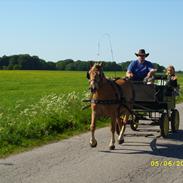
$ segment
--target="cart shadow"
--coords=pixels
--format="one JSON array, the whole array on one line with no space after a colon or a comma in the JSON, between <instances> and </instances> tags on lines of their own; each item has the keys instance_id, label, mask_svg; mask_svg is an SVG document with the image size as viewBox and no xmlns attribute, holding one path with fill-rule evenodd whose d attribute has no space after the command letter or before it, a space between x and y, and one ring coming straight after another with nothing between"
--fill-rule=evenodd
<instances>
[{"instance_id":1,"label":"cart shadow","mask_svg":"<svg viewBox=\"0 0 183 183\"><path fill-rule=\"evenodd\" d=\"M136 131L141 132L155 132L159 133L160 131L160 129L153 129L147 128L145 129L139 129Z\"/></svg>"},{"instance_id":2,"label":"cart shadow","mask_svg":"<svg viewBox=\"0 0 183 183\"><path fill-rule=\"evenodd\" d=\"M3 163L0 162L0 165L11 166L15 165L12 163L5 163L1 162Z\"/></svg>"},{"instance_id":3,"label":"cart shadow","mask_svg":"<svg viewBox=\"0 0 183 183\"><path fill-rule=\"evenodd\" d=\"M156 136L152 133L129 133L124 135L126 137L145 137Z\"/></svg>"},{"instance_id":4,"label":"cart shadow","mask_svg":"<svg viewBox=\"0 0 183 183\"><path fill-rule=\"evenodd\" d=\"M150 154L150 155L166 157L170 158L183 159L183 130L179 130L177 133L173 133L168 136L168 138L164 139L161 137L160 136L154 137L150 143L144 142L132 142L124 143L124 144L120 146L124 148L122 148L119 148L113 151L99 151L105 153L124 154L133 154L131 155L138 154ZM125 148L126 147L135 147L139 146L144 147L146 146L150 146L151 150L141 150L133 148ZM157 142L158 139L161 139L161 143ZM175 144L178 143L180 144Z\"/></svg>"}]
</instances>

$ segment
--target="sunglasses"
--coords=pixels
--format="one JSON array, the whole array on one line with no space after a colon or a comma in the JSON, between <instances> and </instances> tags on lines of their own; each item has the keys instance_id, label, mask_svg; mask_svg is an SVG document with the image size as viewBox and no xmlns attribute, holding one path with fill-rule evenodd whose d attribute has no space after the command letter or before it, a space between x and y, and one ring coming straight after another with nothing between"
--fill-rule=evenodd
<instances>
[{"instance_id":1,"label":"sunglasses","mask_svg":"<svg viewBox=\"0 0 183 183\"><path fill-rule=\"evenodd\" d=\"M137 56L144 57L145 57L145 55L139 55Z\"/></svg>"}]
</instances>

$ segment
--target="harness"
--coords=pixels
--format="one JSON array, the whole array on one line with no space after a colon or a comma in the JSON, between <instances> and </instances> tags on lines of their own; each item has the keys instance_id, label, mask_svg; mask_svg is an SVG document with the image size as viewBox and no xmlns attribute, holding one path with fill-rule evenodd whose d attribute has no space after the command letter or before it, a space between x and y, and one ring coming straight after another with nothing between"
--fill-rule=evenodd
<instances>
[{"instance_id":1,"label":"harness","mask_svg":"<svg viewBox=\"0 0 183 183\"><path fill-rule=\"evenodd\" d=\"M114 80L106 79L107 81L113 89L114 90L116 99L103 100L99 99L93 99L83 100L83 102L89 102L93 104L106 105L110 105L119 104L118 109L117 109L119 114L120 113L120 109L122 106L128 110L130 112L128 113L134 114L132 110L130 109L129 108L126 104L127 102L123 95L123 92L121 87L116 82L116 81L121 78L118 78ZM84 109L90 106L90 105L87 106L83 108Z\"/></svg>"}]
</instances>

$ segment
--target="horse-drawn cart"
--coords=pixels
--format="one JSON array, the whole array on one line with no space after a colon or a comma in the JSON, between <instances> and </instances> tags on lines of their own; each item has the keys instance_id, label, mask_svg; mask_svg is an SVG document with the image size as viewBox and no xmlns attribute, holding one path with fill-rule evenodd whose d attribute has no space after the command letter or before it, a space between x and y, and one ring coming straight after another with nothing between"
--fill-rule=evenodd
<instances>
[{"instance_id":1,"label":"horse-drawn cart","mask_svg":"<svg viewBox=\"0 0 183 183\"><path fill-rule=\"evenodd\" d=\"M135 95L133 111L134 114L132 119L130 123L133 130L137 130L139 123L140 120L150 120L154 123L160 126L161 135L166 138L169 132L169 121L170 123L172 132L176 132L179 128L179 112L176 108L176 100L177 92L176 88L166 85L167 77L162 75L158 75L156 76L155 77L155 83L153 84L145 84L142 82L133 82L133 86Z\"/></svg>"},{"instance_id":2,"label":"horse-drawn cart","mask_svg":"<svg viewBox=\"0 0 183 183\"><path fill-rule=\"evenodd\" d=\"M179 113L176 109L176 92L175 83L173 84L170 79L167 80L166 76L161 75L155 76L155 80L154 84L145 84L142 82L135 82L127 78L118 78L112 79L106 78L103 72L102 64L94 64L91 68L87 74L87 78L89 82L91 94L91 98L83 101L91 103L83 108L91 107L91 122L90 127L91 131L90 146L95 148L97 145L97 141L95 137L96 121L99 118L103 116L107 117L111 119L111 139L109 145L110 150L115 149L115 131L118 135L118 143L120 144L124 143L124 135L126 127L127 122L130 121L131 127L133 130L137 130L138 126L140 120L150 120L156 123L160 126L161 134L164 138L168 135L169 131L169 122L171 122L172 132L178 131L179 127Z\"/></svg>"}]
</instances>

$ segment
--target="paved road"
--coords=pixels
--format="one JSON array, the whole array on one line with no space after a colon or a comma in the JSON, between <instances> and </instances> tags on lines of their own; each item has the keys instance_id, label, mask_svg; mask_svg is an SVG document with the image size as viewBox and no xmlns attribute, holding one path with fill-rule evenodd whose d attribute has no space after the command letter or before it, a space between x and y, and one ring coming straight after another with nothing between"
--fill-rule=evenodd
<instances>
[{"instance_id":1,"label":"paved road","mask_svg":"<svg viewBox=\"0 0 183 183\"><path fill-rule=\"evenodd\" d=\"M177 106L181 114L181 130L175 134L170 134L169 138L165 139L158 137L159 133L159 127L146 125L141 125L138 132L134 132L128 126L124 145L116 145L116 150L112 151L107 150L110 137L109 128L100 129L96 131L96 135L98 142L97 148L91 149L89 145L89 141L90 133L88 133L55 143L34 149L31 151L20 154L4 159L0 159L0 183L127 183L131 182L138 183L152 183L150 182L161 183L183 183L183 161L182 166L178 166L183 160L183 104ZM154 167L151 166L151 162L155 160L162 166ZM170 165L175 162L177 165L167 166L165 165L169 161Z\"/></svg>"}]
</instances>

